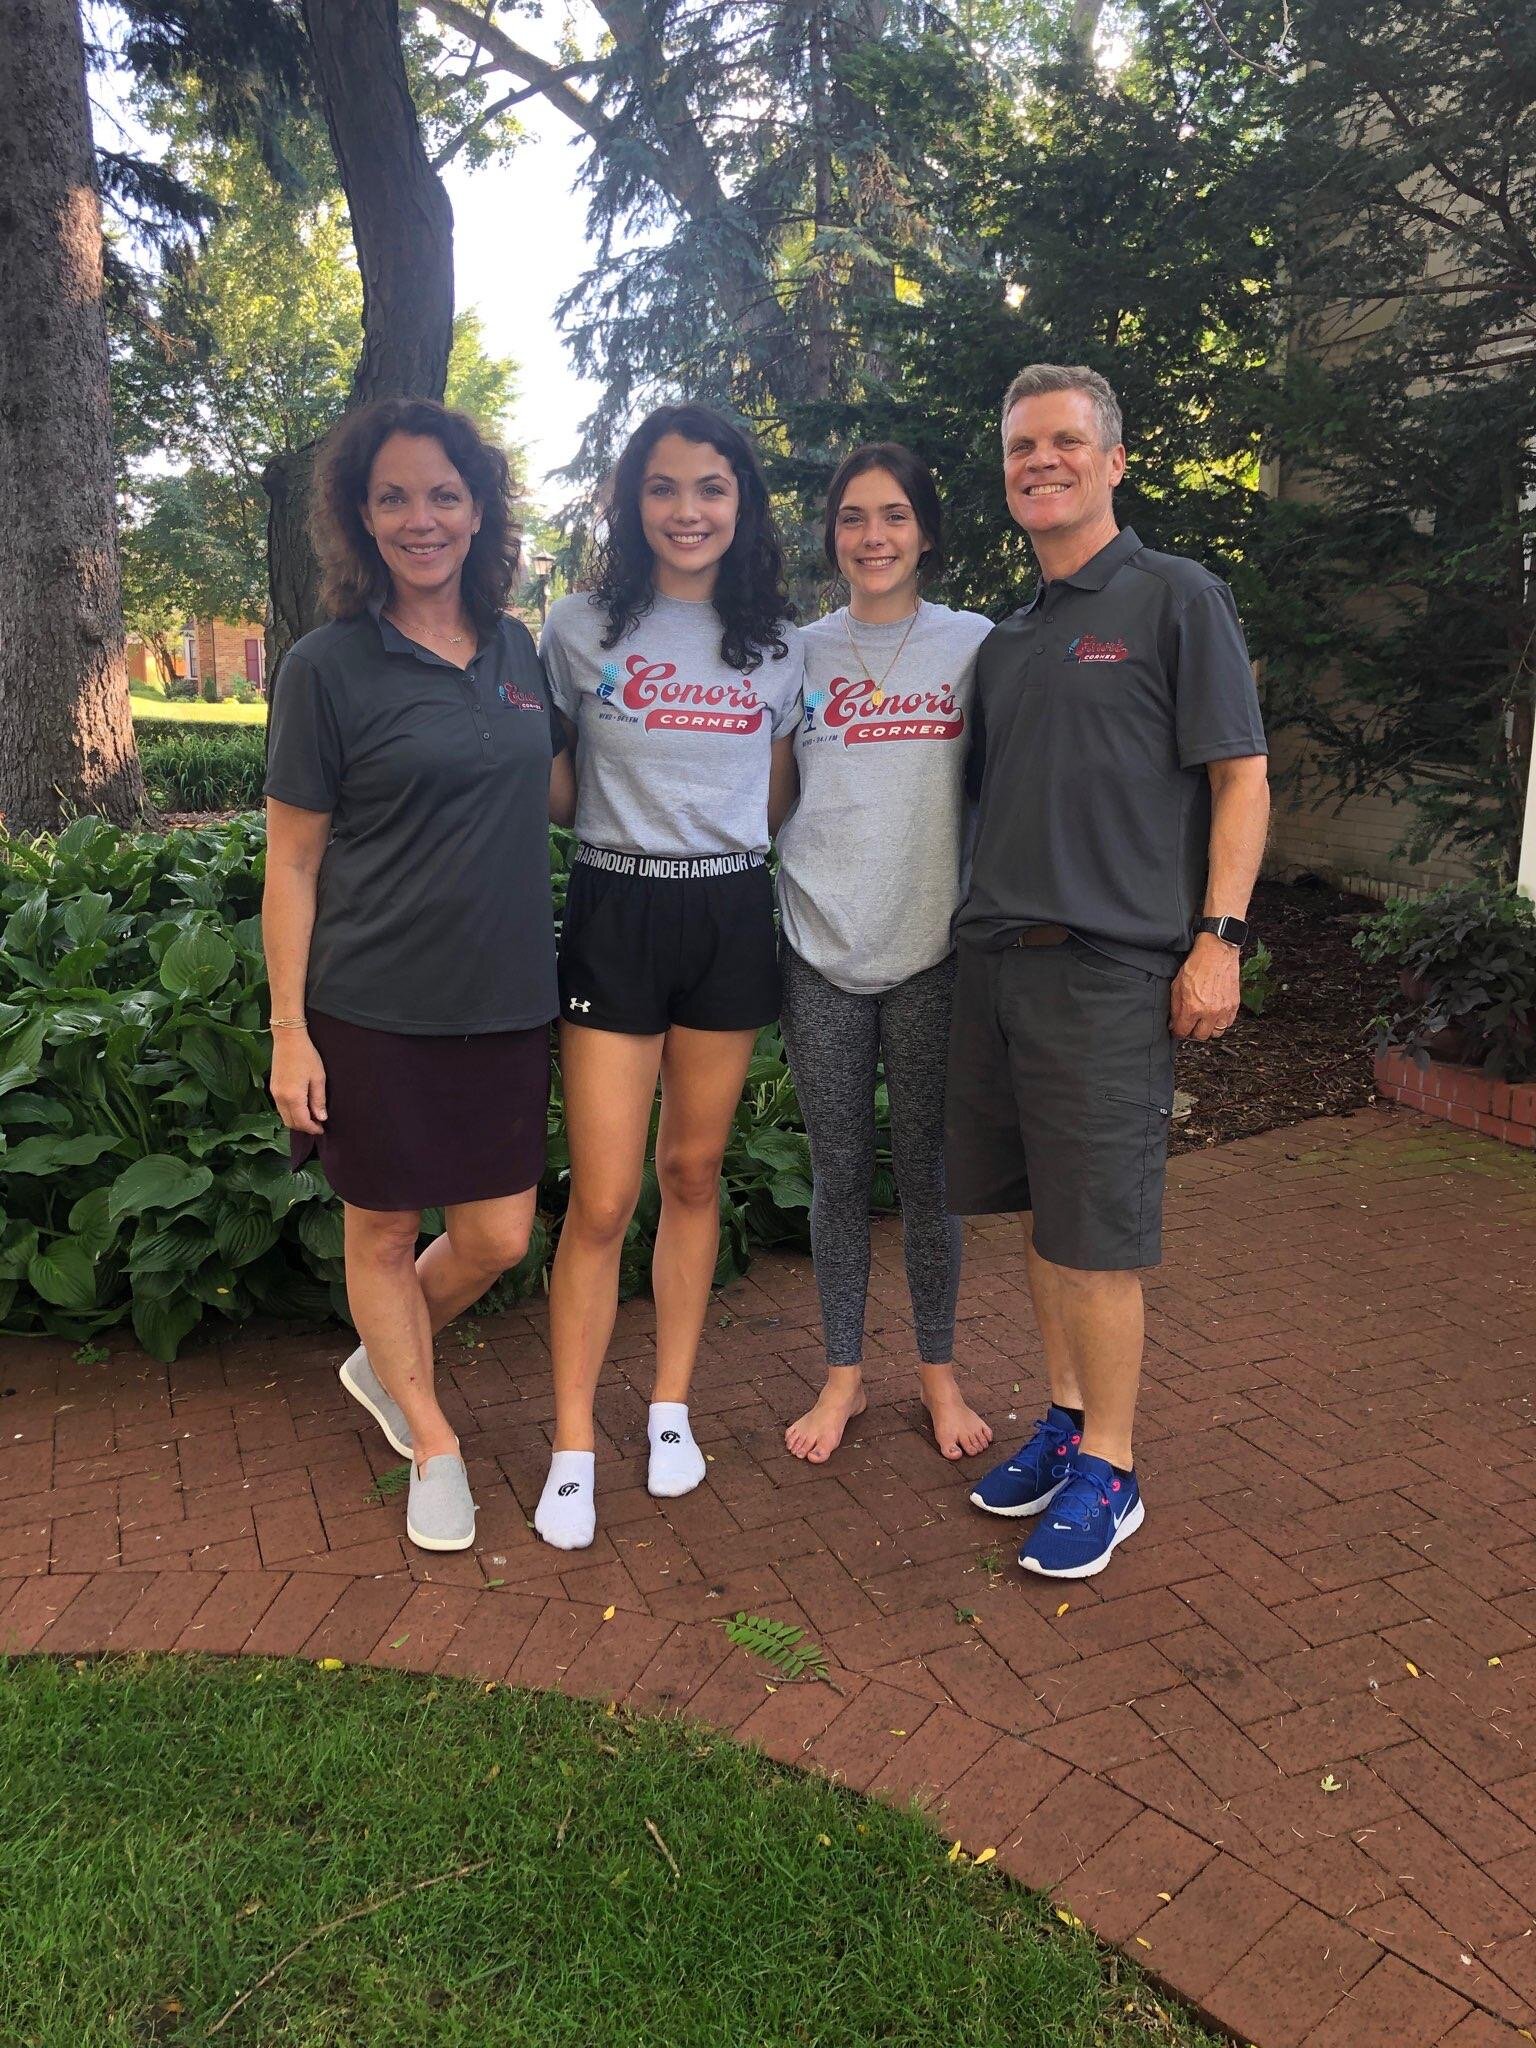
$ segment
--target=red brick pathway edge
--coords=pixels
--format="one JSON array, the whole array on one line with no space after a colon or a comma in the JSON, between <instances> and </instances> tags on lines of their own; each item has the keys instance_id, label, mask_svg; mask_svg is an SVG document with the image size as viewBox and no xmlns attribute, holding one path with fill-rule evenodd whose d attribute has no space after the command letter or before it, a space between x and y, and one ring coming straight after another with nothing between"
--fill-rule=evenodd
<instances>
[{"instance_id":1,"label":"red brick pathway edge","mask_svg":"<svg viewBox=\"0 0 1536 2048\"><path fill-rule=\"evenodd\" d=\"M1177 1163L1168 1261L1151 1287L1142 1451L1149 1524L1100 1582L1068 1587L1023 1579L1007 1561L1011 1536L965 1505L967 1472L945 1467L915 1428L897 1234L882 1226L876 1268L871 1410L836 1462L812 1471L783 1454L782 1419L819 1375L814 1299L804 1260L765 1259L721 1298L695 1392L696 1425L712 1461L709 1485L682 1502L652 1503L642 1487L650 1312L626 1308L601 1402L599 1543L575 1560L548 1553L526 1525L542 1474L549 1406L540 1310L498 1318L444 1339L441 1361L482 1509L477 1550L428 1560L400 1542L400 1501L374 1497L370 1480L396 1461L336 1388L337 1337L252 1332L167 1369L134 1353L85 1369L60 1345L0 1345L0 1651L78 1656L134 1650L295 1655L539 1686L688 1717L872 1796L921 1805L941 1831L1052 1898L1216 2024L1260 2048L1511 2048L1536 2032L1536 1460L1532 1453L1536 1175L1519 1156L1392 1111L1252 1139ZM1005 1438L1030 1407L1035 1364L1012 1231L1000 1223L972 1234L958 1357ZM833 1683L780 1686L726 1640L717 1620L739 1608L799 1620L827 1647Z\"/></svg>"}]
</instances>

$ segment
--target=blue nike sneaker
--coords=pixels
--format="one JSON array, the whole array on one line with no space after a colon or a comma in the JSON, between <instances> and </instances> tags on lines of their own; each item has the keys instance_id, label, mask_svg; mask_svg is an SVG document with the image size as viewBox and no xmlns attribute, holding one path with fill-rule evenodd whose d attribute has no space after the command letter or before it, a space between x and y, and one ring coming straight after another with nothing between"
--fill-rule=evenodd
<instances>
[{"instance_id":1,"label":"blue nike sneaker","mask_svg":"<svg viewBox=\"0 0 1536 2048\"><path fill-rule=\"evenodd\" d=\"M1032 1516L1049 1506L1067 1480L1080 1439L1080 1432L1065 1409L1052 1404L1032 1435L1009 1462L996 1467L981 1480L969 1496L971 1503L995 1515L1012 1518Z\"/></svg>"},{"instance_id":2,"label":"blue nike sneaker","mask_svg":"<svg viewBox=\"0 0 1536 2048\"><path fill-rule=\"evenodd\" d=\"M1109 1461L1079 1452L1066 1485L1019 1553L1018 1562L1026 1570L1052 1578L1077 1579L1095 1576L1104 1569L1117 1545L1143 1525L1144 1509L1134 1472L1121 1478Z\"/></svg>"}]
</instances>

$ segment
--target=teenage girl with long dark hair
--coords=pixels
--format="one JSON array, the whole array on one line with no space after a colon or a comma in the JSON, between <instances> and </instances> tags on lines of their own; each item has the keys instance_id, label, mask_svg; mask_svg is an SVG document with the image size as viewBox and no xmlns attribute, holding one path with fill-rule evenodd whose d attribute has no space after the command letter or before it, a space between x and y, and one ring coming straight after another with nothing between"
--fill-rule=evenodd
<instances>
[{"instance_id":1,"label":"teenage girl with long dark hair","mask_svg":"<svg viewBox=\"0 0 1536 2048\"><path fill-rule=\"evenodd\" d=\"M656 1382L649 1418L649 1491L662 1498L690 1492L706 1473L688 1421L689 1390L717 1256L720 1167L757 1031L779 1013L779 982L766 856L780 788L788 797L802 670L767 493L751 441L737 426L700 405L660 407L637 428L616 467L594 587L552 607L541 646L554 697L577 744L577 841L560 949L561 1064L570 1155L570 1195L549 1287L557 1418L551 1470L534 1518L538 1534L559 1548L584 1548L594 1537L595 1391L615 1318L622 1244L639 1195L658 1075L662 1097L655 1163L662 1204L651 1268L657 1320Z\"/></svg>"},{"instance_id":2,"label":"teenage girl with long dark hair","mask_svg":"<svg viewBox=\"0 0 1536 2048\"><path fill-rule=\"evenodd\" d=\"M853 450L834 475L825 509L824 547L830 567L848 584L850 602L801 632L806 665L804 715L795 744L799 798L780 836L780 908L784 930L782 1031L813 1154L812 1247L826 1340L827 1380L819 1399L785 1431L788 1450L815 1463L829 1457L866 1401L860 1366L871 1253L869 1214L876 1141L875 1096L879 1067L884 1070L922 1392L940 1452L951 1460L983 1451L993 1435L957 1386L952 1354L962 1229L945 1204L943 1133L944 1081L955 962L951 925L961 892L964 787L977 649L992 627L985 617L926 601L920 589L941 563L942 514L933 476L911 450L887 442Z\"/></svg>"}]
</instances>

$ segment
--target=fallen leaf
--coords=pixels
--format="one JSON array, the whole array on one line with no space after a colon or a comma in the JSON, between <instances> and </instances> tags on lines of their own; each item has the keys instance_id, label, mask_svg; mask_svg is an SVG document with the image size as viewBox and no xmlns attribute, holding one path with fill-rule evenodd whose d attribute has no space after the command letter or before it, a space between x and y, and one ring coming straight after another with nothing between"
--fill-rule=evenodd
<instances>
[{"instance_id":1,"label":"fallen leaf","mask_svg":"<svg viewBox=\"0 0 1536 2048\"><path fill-rule=\"evenodd\" d=\"M329 1672L338 1671L345 1668L343 1660L333 1657L326 1657L318 1660L317 1666L320 1670Z\"/></svg>"},{"instance_id":2,"label":"fallen leaf","mask_svg":"<svg viewBox=\"0 0 1536 2048\"><path fill-rule=\"evenodd\" d=\"M1060 1618L1069 1612L1070 1602L1062 1602L1056 1610L1056 1618Z\"/></svg>"},{"instance_id":3,"label":"fallen leaf","mask_svg":"<svg viewBox=\"0 0 1536 2048\"><path fill-rule=\"evenodd\" d=\"M1064 1924L1073 1928L1080 1928L1084 1925L1077 1916L1064 1907L1058 1906L1054 1909L1057 1918Z\"/></svg>"},{"instance_id":4,"label":"fallen leaf","mask_svg":"<svg viewBox=\"0 0 1536 2048\"><path fill-rule=\"evenodd\" d=\"M818 1835L818 1845L825 1847L831 1847L831 1838L825 1834Z\"/></svg>"},{"instance_id":5,"label":"fallen leaf","mask_svg":"<svg viewBox=\"0 0 1536 2048\"><path fill-rule=\"evenodd\" d=\"M1164 1902L1171 1902L1172 1896L1170 1893L1161 1890L1157 1895L1160 1900Z\"/></svg>"},{"instance_id":6,"label":"fallen leaf","mask_svg":"<svg viewBox=\"0 0 1536 2048\"><path fill-rule=\"evenodd\" d=\"M614 1618L616 1611L616 1606L611 1604L604 1610L602 1618L605 1622Z\"/></svg>"},{"instance_id":7,"label":"fallen leaf","mask_svg":"<svg viewBox=\"0 0 1536 2048\"><path fill-rule=\"evenodd\" d=\"M505 1579L501 1577L486 1579L485 1585L489 1588L499 1587L505 1585Z\"/></svg>"},{"instance_id":8,"label":"fallen leaf","mask_svg":"<svg viewBox=\"0 0 1536 2048\"><path fill-rule=\"evenodd\" d=\"M1410 1675L1416 1678L1421 1676L1419 1669L1411 1660L1405 1660L1405 1668Z\"/></svg>"},{"instance_id":9,"label":"fallen leaf","mask_svg":"<svg viewBox=\"0 0 1536 2048\"><path fill-rule=\"evenodd\" d=\"M962 1843L957 1839L951 1846L946 1859L951 1864L955 1863L962 1856Z\"/></svg>"},{"instance_id":10,"label":"fallen leaf","mask_svg":"<svg viewBox=\"0 0 1536 2048\"><path fill-rule=\"evenodd\" d=\"M905 1737L907 1732L903 1729L892 1729L887 1732L896 1737Z\"/></svg>"},{"instance_id":11,"label":"fallen leaf","mask_svg":"<svg viewBox=\"0 0 1536 2048\"><path fill-rule=\"evenodd\" d=\"M997 1852L995 1846L989 1846L978 1852L974 1860L977 1866L983 1865L996 1858Z\"/></svg>"},{"instance_id":12,"label":"fallen leaf","mask_svg":"<svg viewBox=\"0 0 1536 2048\"><path fill-rule=\"evenodd\" d=\"M1325 1793L1332 1794L1344 1789L1342 1783L1331 1771L1320 1780L1320 1787Z\"/></svg>"},{"instance_id":13,"label":"fallen leaf","mask_svg":"<svg viewBox=\"0 0 1536 2048\"><path fill-rule=\"evenodd\" d=\"M1494 1656L1487 1659L1488 1668L1497 1668L1501 1667L1501 1658Z\"/></svg>"},{"instance_id":14,"label":"fallen leaf","mask_svg":"<svg viewBox=\"0 0 1536 2048\"><path fill-rule=\"evenodd\" d=\"M392 1642L391 1648L398 1650L408 1641L410 1632L408 1632Z\"/></svg>"},{"instance_id":15,"label":"fallen leaf","mask_svg":"<svg viewBox=\"0 0 1536 2048\"><path fill-rule=\"evenodd\" d=\"M1150 1949L1152 1944L1141 1936L1134 1937L1136 1944L1146 1949Z\"/></svg>"}]
</instances>

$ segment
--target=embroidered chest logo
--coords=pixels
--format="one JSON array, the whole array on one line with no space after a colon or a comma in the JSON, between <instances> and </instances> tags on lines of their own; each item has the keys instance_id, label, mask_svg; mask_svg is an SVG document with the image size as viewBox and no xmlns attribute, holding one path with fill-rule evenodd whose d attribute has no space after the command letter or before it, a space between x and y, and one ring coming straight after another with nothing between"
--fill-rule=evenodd
<instances>
[{"instance_id":1,"label":"embroidered chest logo","mask_svg":"<svg viewBox=\"0 0 1536 2048\"><path fill-rule=\"evenodd\" d=\"M877 689L871 678L834 677L824 700L820 694L807 698L807 727L809 731L817 707L825 701L824 723L829 732L840 733L845 747L898 740L955 740L965 731L965 718L948 683L935 689L908 692Z\"/></svg>"},{"instance_id":2,"label":"embroidered chest logo","mask_svg":"<svg viewBox=\"0 0 1536 2048\"><path fill-rule=\"evenodd\" d=\"M1091 634L1082 634L1071 640L1066 650L1066 659L1079 663L1118 663L1128 659L1128 647L1123 639L1102 640Z\"/></svg>"},{"instance_id":3,"label":"embroidered chest logo","mask_svg":"<svg viewBox=\"0 0 1536 2048\"><path fill-rule=\"evenodd\" d=\"M509 681L501 684L498 688L497 695L500 701L511 710L542 711L544 707L540 699L535 695L520 689L513 683Z\"/></svg>"},{"instance_id":4,"label":"embroidered chest logo","mask_svg":"<svg viewBox=\"0 0 1536 2048\"><path fill-rule=\"evenodd\" d=\"M743 736L757 732L764 724L768 710L746 677L730 682L703 684L678 681L675 663L651 662L639 654L628 657L624 665L622 687L617 689L618 702L630 712L643 715L644 730L682 731ZM612 703L619 678L616 674L610 683L606 668L597 694Z\"/></svg>"}]
</instances>

